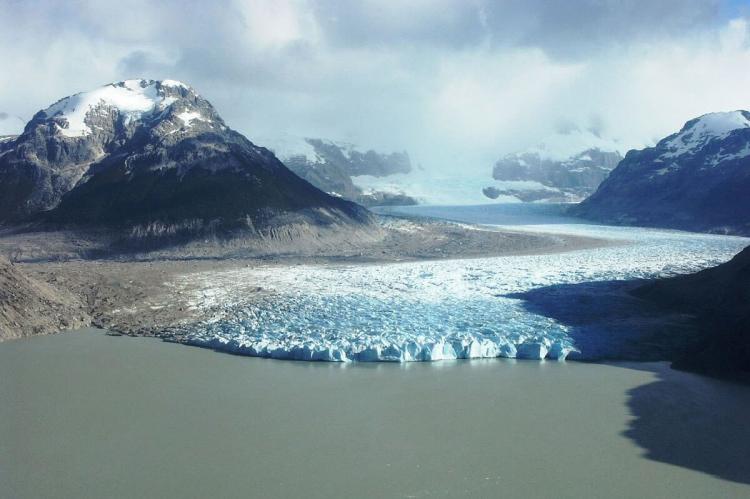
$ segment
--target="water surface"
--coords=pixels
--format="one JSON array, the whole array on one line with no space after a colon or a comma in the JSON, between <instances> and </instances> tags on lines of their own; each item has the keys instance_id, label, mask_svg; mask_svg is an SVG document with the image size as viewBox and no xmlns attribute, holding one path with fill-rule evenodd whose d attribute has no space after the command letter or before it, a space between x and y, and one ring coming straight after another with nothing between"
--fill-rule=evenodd
<instances>
[{"instance_id":1,"label":"water surface","mask_svg":"<svg viewBox=\"0 0 750 499\"><path fill-rule=\"evenodd\" d=\"M348 364L292 362L234 356L147 339L111 338L97 331L90 330L0 343L0 498L116 498L461 497L741 498L750 496L750 430L745 420L750 409L749 389L667 369L664 364L600 365L495 359L402 364Z\"/></svg>"}]
</instances>

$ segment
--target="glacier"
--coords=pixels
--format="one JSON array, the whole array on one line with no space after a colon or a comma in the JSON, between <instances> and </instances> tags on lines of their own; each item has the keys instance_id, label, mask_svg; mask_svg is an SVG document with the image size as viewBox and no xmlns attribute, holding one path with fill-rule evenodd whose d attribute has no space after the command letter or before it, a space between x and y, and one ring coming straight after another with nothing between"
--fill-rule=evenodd
<instances>
[{"instance_id":1,"label":"glacier","mask_svg":"<svg viewBox=\"0 0 750 499\"><path fill-rule=\"evenodd\" d=\"M359 265L268 265L194 274L183 283L191 291L190 306L207 319L180 332L181 342L237 354L278 359L345 362L356 361L382 361L401 362L500 357L522 359L586 359L596 342L606 341L606 334L591 333L590 338L571 335L570 326L529 310L513 295L549 285L646 278L691 272L726 261L750 242L748 238L648 229L564 223L532 226L514 225L502 228L594 236L610 240L610 246L562 253L455 260ZM262 293L247 293L260 285ZM575 304L585 313L585 304Z\"/></svg>"}]
</instances>

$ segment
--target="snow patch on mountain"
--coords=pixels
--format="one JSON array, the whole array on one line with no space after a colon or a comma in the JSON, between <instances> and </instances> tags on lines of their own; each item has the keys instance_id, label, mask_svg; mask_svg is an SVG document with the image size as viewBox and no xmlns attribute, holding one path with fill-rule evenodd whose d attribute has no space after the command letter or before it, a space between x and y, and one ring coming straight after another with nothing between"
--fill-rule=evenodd
<instances>
[{"instance_id":1,"label":"snow patch on mountain","mask_svg":"<svg viewBox=\"0 0 750 499\"><path fill-rule=\"evenodd\" d=\"M157 88L158 82L143 80L127 80L122 82L110 84L88 92L79 93L65 98L42 111L49 118L63 118L67 123L67 127L61 128L61 133L68 137L82 137L90 134L92 130L86 122L87 115L93 112L107 112L107 108L113 108L125 115L126 119L138 119L145 114L157 109L164 109L176 100L172 97L167 97ZM173 82L186 88L184 84Z\"/></svg>"},{"instance_id":2,"label":"snow patch on mountain","mask_svg":"<svg viewBox=\"0 0 750 499\"><path fill-rule=\"evenodd\" d=\"M272 151L277 157L283 161L291 158L302 157L310 163L315 164L324 161L316 151L312 144L309 143L307 138L288 134L274 137L263 137L257 140L261 143L268 149Z\"/></svg>"},{"instance_id":3,"label":"snow patch on mountain","mask_svg":"<svg viewBox=\"0 0 750 499\"><path fill-rule=\"evenodd\" d=\"M203 121L210 121L203 117L199 112L191 111L186 111L176 115L184 124L188 128L192 126L192 121L196 120Z\"/></svg>"},{"instance_id":4,"label":"snow patch on mountain","mask_svg":"<svg viewBox=\"0 0 750 499\"><path fill-rule=\"evenodd\" d=\"M688 121L680 130L659 141L655 146L637 150L631 150L594 193L571 211L576 215L609 223L628 224L722 233L750 234L750 203L747 195L750 178L748 169L750 154L750 111L738 111L710 113Z\"/></svg>"},{"instance_id":5,"label":"snow patch on mountain","mask_svg":"<svg viewBox=\"0 0 750 499\"><path fill-rule=\"evenodd\" d=\"M750 156L750 142L745 144L742 148L734 152L728 152L723 148L716 154L707 157L706 162L706 166L711 167L716 167L723 163L744 158ZM667 168L662 170L668 170Z\"/></svg>"},{"instance_id":6,"label":"snow patch on mountain","mask_svg":"<svg viewBox=\"0 0 750 499\"><path fill-rule=\"evenodd\" d=\"M484 190L485 195L493 199L509 195L525 202L564 202L579 201L593 192L622 158L621 153L622 145L615 141L603 138L590 131L577 129L569 132L552 135L534 147L502 157L494 164L492 177L498 181L532 181L541 187L534 188L487 186Z\"/></svg>"},{"instance_id":7,"label":"snow patch on mountain","mask_svg":"<svg viewBox=\"0 0 750 499\"><path fill-rule=\"evenodd\" d=\"M739 110L739 111L710 113L690 121L676 134L664 140L661 146L669 151L662 156L670 158L678 157L684 154L694 154L704 147L708 143L715 140L723 140L732 132L739 129L750 128L750 113Z\"/></svg>"},{"instance_id":8,"label":"snow patch on mountain","mask_svg":"<svg viewBox=\"0 0 750 499\"><path fill-rule=\"evenodd\" d=\"M186 89L190 89L190 87L184 83L181 82L176 80L167 79L165 80L161 80L161 83L163 86L181 88Z\"/></svg>"}]
</instances>

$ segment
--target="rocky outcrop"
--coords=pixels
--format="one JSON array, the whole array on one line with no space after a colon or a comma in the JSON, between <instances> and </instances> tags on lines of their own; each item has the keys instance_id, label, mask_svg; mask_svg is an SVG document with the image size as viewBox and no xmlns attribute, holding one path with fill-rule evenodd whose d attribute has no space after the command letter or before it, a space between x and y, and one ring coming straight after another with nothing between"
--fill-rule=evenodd
<instances>
[{"instance_id":1,"label":"rocky outcrop","mask_svg":"<svg viewBox=\"0 0 750 499\"><path fill-rule=\"evenodd\" d=\"M409 156L406 152L381 153L373 150L361 151L351 144L333 142L320 139L305 139L314 149L318 160L331 164L336 164L350 176L370 175L377 177L383 177L398 173L407 173L411 171L411 164Z\"/></svg>"},{"instance_id":2,"label":"rocky outcrop","mask_svg":"<svg viewBox=\"0 0 750 499\"><path fill-rule=\"evenodd\" d=\"M492 175L496 182L483 191L486 196L493 199L512 197L524 202L577 202L591 194L615 167L622 158L620 154L621 145L600 135L598 131L573 127L546 137L535 146L522 151L509 154L498 160L494 165Z\"/></svg>"},{"instance_id":3,"label":"rocky outcrop","mask_svg":"<svg viewBox=\"0 0 750 499\"><path fill-rule=\"evenodd\" d=\"M680 131L661 140L654 147L630 151L594 194L572 209L573 214L602 222L682 229L696 231L742 234L750 234L750 118L750 114L746 111L707 114L687 122Z\"/></svg>"},{"instance_id":4,"label":"rocky outcrop","mask_svg":"<svg viewBox=\"0 0 750 499\"><path fill-rule=\"evenodd\" d=\"M520 181L535 182L544 188L528 189L520 189L516 188L502 189L496 187L485 195L494 194L496 199L500 195L517 197L522 201L573 201L582 199L594 191L621 159L620 154L616 151L603 151L597 148L590 148L564 158L554 155L547 155L544 151L534 150L509 155L496 162L493 169L494 180L511 182Z\"/></svg>"},{"instance_id":5,"label":"rocky outcrop","mask_svg":"<svg viewBox=\"0 0 750 499\"><path fill-rule=\"evenodd\" d=\"M351 144L339 143L320 139L307 138L278 142L269 146L293 172L327 193L353 201L366 206L409 205L417 204L415 199L405 194L380 191L364 190L355 184L351 177L366 175L374 177L384 177L400 173L407 173L411 171L411 163L407 152L380 153L373 150L361 151Z\"/></svg>"},{"instance_id":6,"label":"rocky outcrop","mask_svg":"<svg viewBox=\"0 0 750 499\"><path fill-rule=\"evenodd\" d=\"M40 334L50 334L65 329L84 327L90 323L86 308L75 296L28 277L19 269L0 256L0 341L8 339Z\"/></svg>"},{"instance_id":7,"label":"rocky outcrop","mask_svg":"<svg viewBox=\"0 0 750 499\"><path fill-rule=\"evenodd\" d=\"M157 237L190 237L208 232L260 232L291 223L304 223L323 226L341 226L370 224L370 214L358 205L326 194L291 172L267 149L257 146L227 126L210 103L185 84L173 81L129 80L65 98L36 114L17 138L0 143L0 220L6 223L41 221L47 224L123 228L130 233Z\"/></svg>"},{"instance_id":8,"label":"rocky outcrop","mask_svg":"<svg viewBox=\"0 0 750 499\"><path fill-rule=\"evenodd\" d=\"M668 310L675 310L694 315L700 334L687 348L687 353L675 362L676 367L718 374L742 372L750 376L750 246L725 264L693 274L654 281L641 286L633 291L636 296L658 304Z\"/></svg>"}]
</instances>

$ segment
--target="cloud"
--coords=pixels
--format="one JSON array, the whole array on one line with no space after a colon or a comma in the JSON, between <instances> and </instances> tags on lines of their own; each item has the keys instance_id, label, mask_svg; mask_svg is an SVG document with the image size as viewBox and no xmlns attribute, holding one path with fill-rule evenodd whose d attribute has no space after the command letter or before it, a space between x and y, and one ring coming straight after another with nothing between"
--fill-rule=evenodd
<instances>
[{"instance_id":1,"label":"cloud","mask_svg":"<svg viewBox=\"0 0 750 499\"><path fill-rule=\"evenodd\" d=\"M715 25L718 19L721 5L718 0L620 0L616 1L580 0L573 2L538 0L507 0L499 2L488 1L483 6L488 31L496 43L539 47L551 56L577 59L589 57L595 53L625 44L646 42L657 43L674 36L683 37Z\"/></svg>"},{"instance_id":2,"label":"cloud","mask_svg":"<svg viewBox=\"0 0 750 499\"><path fill-rule=\"evenodd\" d=\"M657 40L676 35L680 36L715 25L721 13L721 2L717 0L623 0L613 1L591 0L560 1L538 0L415 0L408 2L393 0L367 0L356 2L324 1L317 4L318 17L328 36L337 44L366 46L375 44L382 45L422 44L462 48L484 42L500 48L514 46L540 48L552 56L585 57L594 51L633 41Z\"/></svg>"},{"instance_id":3,"label":"cloud","mask_svg":"<svg viewBox=\"0 0 750 499\"><path fill-rule=\"evenodd\" d=\"M748 25L743 13L718 0L607 1L593 0L554 2L539 0L362 0L357 2L313 0L260 0L96 2L37 1L8 3L0 20L0 108L26 119L58 98L112 81L135 77L179 79L190 83L213 103L229 124L252 138L288 134L349 140L370 147L409 151L415 162L434 170L458 169L485 176L496 157L531 145L560 130L587 130L639 147L680 127L685 120L708 111L750 107Z\"/></svg>"}]
</instances>

